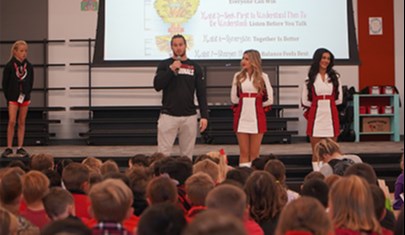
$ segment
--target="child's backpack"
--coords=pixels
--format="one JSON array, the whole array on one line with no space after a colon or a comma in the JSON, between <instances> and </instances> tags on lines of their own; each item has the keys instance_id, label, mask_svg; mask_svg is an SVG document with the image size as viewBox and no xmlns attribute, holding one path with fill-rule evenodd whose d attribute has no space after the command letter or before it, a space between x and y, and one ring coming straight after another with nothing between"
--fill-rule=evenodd
<instances>
[{"instance_id":1,"label":"child's backpack","mask_svg":"<svg viewBox=\"0 0 405 235\"><path fill-rule=\"evenodd\" d=\"M332 167L333 171L334 174L338 175L343 176L347 168L356 163L352 160L347 158L342 158L344 159L333 159L328 162L328 164Z\"/></svg>"}]
</instances>

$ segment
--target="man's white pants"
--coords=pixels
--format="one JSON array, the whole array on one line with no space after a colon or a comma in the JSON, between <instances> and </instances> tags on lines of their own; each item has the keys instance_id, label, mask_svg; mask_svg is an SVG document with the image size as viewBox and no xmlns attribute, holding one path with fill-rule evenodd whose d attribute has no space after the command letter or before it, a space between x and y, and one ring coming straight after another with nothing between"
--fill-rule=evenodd
<instances>
[{"instance_id":1,"label":"man's white pants","mask_svg":"<svg viewBox=\"0 0 405 235\"><path fill-rule=\"evenodd\" d=\"M158 151L168 156L172 153L172 148L174 144L176 138L178 135L180 151L180 156L187 156L191 159L193 155L193 152L197 135L197 115L187 116L181 116L179 117L166 114L160 114L158 122Z\"/></svg>"}]
</instances>

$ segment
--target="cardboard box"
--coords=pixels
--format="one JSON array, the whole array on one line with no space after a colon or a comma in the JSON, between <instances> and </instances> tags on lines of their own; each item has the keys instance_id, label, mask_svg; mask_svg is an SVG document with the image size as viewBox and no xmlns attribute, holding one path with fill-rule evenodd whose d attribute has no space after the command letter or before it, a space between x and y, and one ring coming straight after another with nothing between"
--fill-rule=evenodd
<instances>
[{"instance_id":1,"label":"cardboard box","mask_svg":"<svg viewBox=\"0 0 405 235\"><path fill-rule=\"evenodd\" d=\"M391 132L390 119L389 117L363 117L362 122L362 132L367 132L365 133L374 132Z\"/></svg>"}]
</instances>

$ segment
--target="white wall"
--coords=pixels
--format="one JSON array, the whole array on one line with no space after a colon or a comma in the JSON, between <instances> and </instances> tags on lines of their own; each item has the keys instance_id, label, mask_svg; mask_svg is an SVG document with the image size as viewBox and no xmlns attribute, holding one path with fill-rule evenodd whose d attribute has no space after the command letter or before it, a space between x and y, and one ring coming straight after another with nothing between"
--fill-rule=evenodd
<instances>
[{"instance_id":1,"label":"white wall","mask_svg":"<svg viewBox=\"0 0 405 235\"><path fill-rule=\"evenodd\" d=\"M66 63L65 68L58 68L50 67L49 78L49 87L66 87L67 91L50 91L49 106L62 106L67 108L66 112L55 112L51 114L51 118L60 119L62 124L52 126L51 131L56 133L58 139L79 139L78 133L87 130L87 124L74 124L74 119L87 117L87 112L79 111L70 111L69 108L73 106L88 106L87 91L83 90L70 90L69 87L88 86L87 70L86 66L69 66L69 63L87 62L87 50L86 43L76 43L68 42L64 44L55 44L50 47L49 52L50 63ZM81 0L51 0L49 4L49 39L78 39L95 38L97 16L97 12L81 12L80 7ZM152 86L155 68L95 68L93 75L93 86ZM93 93L93 105L159 105L161 96L153 90L118 90L114 91L100 90ZM396 30L400 28L401 35L396 34L397 47L400 47L400 55L397 55L397 66L396 80L397 86L403 95L403 29L403 0L395 0L396 22L400 22L400 26L396 24ZM280 68L280 85L301 85L305 79L308 68L307 66L285 66ZM358 66L336 66L336 70L341 74L342 84L358 88ZM300 89L282 89L280 98L281 104L298 104L300 97ZM292 130L299 130L300 137L305 135L306 122L302 117L302 110L285 111L285 116L297 116L301 118L299 122L288 127ZM354 9L357 13L357 1L355 1ZM401 135L403 132L403 122L401 122ZM355 22L357 18L355 13Z\"/></svg>"}]
</instances>

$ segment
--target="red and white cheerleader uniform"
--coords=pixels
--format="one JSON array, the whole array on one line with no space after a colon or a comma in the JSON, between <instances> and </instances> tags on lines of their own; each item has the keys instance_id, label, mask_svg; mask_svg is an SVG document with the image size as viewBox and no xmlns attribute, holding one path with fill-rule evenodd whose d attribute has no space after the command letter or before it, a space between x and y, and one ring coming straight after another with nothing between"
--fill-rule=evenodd
<instances>
[{"instance_id":1,"label":"red and white cheerleader uniform","mask_svg":"<svg viewBox=\"0 0 405 235\"><path fill-rule=\"evenodd\" d=\"M265 133L267 129L265 109L268 109L273 103L273 91L267 74L263 73L262 76L264 81L265 87L265 91L260 94L253 84L253 79L247 74L247 78L242 82L240 87L237 86L237 78L236 78L239 73L236 73L233 79L232 87L231 92L231 102L237 106L234 109L234 123L233 128L235 132L240 133L256 134L261 133Z\"/></svg>"},{"instance_id":2,"label":"red and white cheerleader uniform","mask_svg":"<svg viewBox=\"0 0 405 235\"><path fill-rule=\"evenodd\" d=\"M334 137L338 136L340 131L338 110L337 109L337 105L341 104L343 95L342 88L340 82L338 88L339 94L336 100L336 95L334 90L333 83L330 82L330 78L326 77L325 81L323 81L320 74L318 74L313 85L312 91L312 101L308 101L308 90L305 82L302 91L302 105L307 108L309 108L308 117L307 131L307 135L311 137Z\"/></svg>"}]
</instances>

